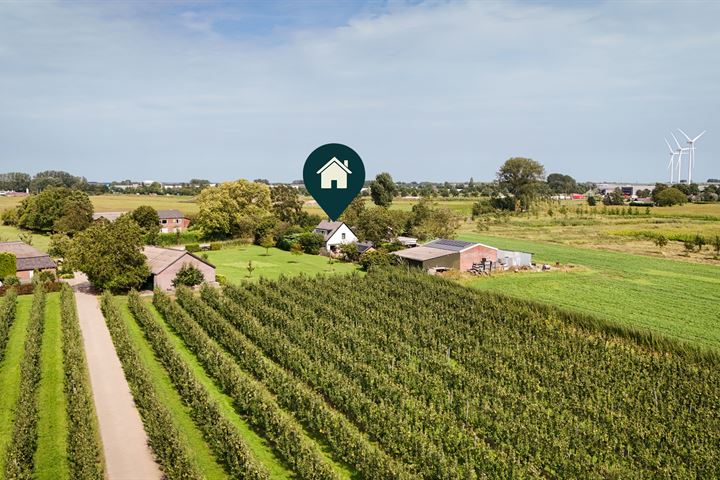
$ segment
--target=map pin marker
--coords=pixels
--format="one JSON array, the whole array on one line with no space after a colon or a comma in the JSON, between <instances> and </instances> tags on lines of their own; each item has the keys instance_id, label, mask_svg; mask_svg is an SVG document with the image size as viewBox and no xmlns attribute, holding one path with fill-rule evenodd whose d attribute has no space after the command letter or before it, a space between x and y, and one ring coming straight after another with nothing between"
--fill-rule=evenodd
<instances>
[{"instance_id":1,"label":"map pin marker","mask_svg":"<svg viewBox=\"0 0 720 480\"><path fill-rule=\"evenodd\" d=\"M318 147L310 154L305 163L303 170L304 186L332 221L336 220L361 190L365 180L365 170L363 162L357 153L351 148L342 144L332 143Z\"/></svg>"}]
</instances>

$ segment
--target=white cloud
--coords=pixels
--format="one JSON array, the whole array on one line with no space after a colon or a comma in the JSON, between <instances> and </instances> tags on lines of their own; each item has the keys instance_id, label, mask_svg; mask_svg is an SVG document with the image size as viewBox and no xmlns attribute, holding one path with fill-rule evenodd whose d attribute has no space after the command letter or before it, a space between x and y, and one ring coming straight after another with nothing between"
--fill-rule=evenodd
<instances>
[{"instance_id":1,"label":"white cloud","mask_svg":"<svg viewBox=\"0 0 720 480\"><path fill-rule=\"evenodd\" d=\"M715 4L701 4L692 12L671 4L604 4L576 7L513 3L466 2L395 5L378 14L363 13L338 26L292 29L269 26L264 32L231 31L233 23L245 18L243 12L201 11L189 4L169 12L139 11L123 5L50 3L0 4L0 170L69 169L99 180L124 177L176 179L205 176L216 180L241 177L299 178L305 156L319 144L337 140L355 147L365 159L368 174L386 169L401 179L439 179L490 178L504 158L523 154L544 162L549 170L565 171L584 179L624 178L653 180L663 178L664 137L670 128L710 129L699 148L697 173L702 177L718 176L710 161L718 156L717 86L720 69L715 61L720 36L713 24L719 13Z\"/></svg>"}]
</instances>

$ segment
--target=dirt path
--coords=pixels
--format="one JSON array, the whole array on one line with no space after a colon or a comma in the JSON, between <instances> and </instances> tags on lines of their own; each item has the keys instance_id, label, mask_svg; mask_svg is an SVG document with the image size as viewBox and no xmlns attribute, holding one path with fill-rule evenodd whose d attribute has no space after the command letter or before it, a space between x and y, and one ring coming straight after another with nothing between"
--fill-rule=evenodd
<instances>
[{"instance_id":1,"label":"dirt path","mask_svg":"<svg viewBox=\"0 0 720 480\"><path fill-rule=\"evenodd\" d=\"M78 312L84 343L105 458L108 477L112 480L144 480L159 479L163 476L152 455L139 413L134 404L131 393L99 306L97 297L77 291L76 296Z\"/></svg>"}]
</instances>

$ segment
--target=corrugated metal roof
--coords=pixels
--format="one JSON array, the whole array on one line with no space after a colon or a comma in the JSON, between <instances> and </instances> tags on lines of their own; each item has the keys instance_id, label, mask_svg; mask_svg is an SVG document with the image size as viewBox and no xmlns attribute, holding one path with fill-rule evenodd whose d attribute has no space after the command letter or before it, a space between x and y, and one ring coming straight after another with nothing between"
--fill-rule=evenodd
<instances>
[{"instance_id":1,"label":"corrugated metal roof","mask_svg":"<svg viewBox=\"0 0 720 480\"><path fill-rule=\"evenodd\" d=\"M449 255L451 255L456 252L445 249L435 248L424 246L420 246L418 247L392 252L391 254L399 256L403 258L419 261L424 261Z\"/></svg>"}]
</instances>

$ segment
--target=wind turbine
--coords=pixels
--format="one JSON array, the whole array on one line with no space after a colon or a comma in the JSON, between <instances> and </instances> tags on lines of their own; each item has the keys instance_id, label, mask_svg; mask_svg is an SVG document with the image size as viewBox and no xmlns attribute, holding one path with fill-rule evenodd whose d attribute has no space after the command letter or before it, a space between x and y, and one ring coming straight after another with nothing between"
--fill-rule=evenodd
<instances>
[{"instance_id":1,"label":"wind turbine","mask_svg":"<svg viewBox=\"0 0 720 480\"><path fill-rule=\"evenodd\" d=\"M682 157L685 151L687 151L690 149L687 147L682 147L679 142L675 135L671 131L671 136L672 136L677 146L678 147L676 151L678 156L677 161L677 182L681 184Z\"/></svg>"},{"instance_id":2,"label":"wind turbine","mask_svg":"<svg viewBox=\"0 0 720 480\"><path fill-rule=\"evenodd\" d=\"M678 150L673 150L666 138L665 137L665 142L669 149L670 153L670 161L668 165L668 169L670 170L670 184L672 185L674 182L674 167L675 157L678 153Z\"/></svg>"},{"instance_id":3,"label":"wind turbine","mask_svg":"<svg viewBox=\"0 0 720 480\"><path fill-rule=\"evenodd\" d=\"M688 184L691 184L692 170L695 160L695 150L694 143L707 131L704 131L695 137L691 139L685 132L678 128L678 129L685 137L689 146L690 154L690 158L688 168Z\"/></svg>"}]
</instances>

